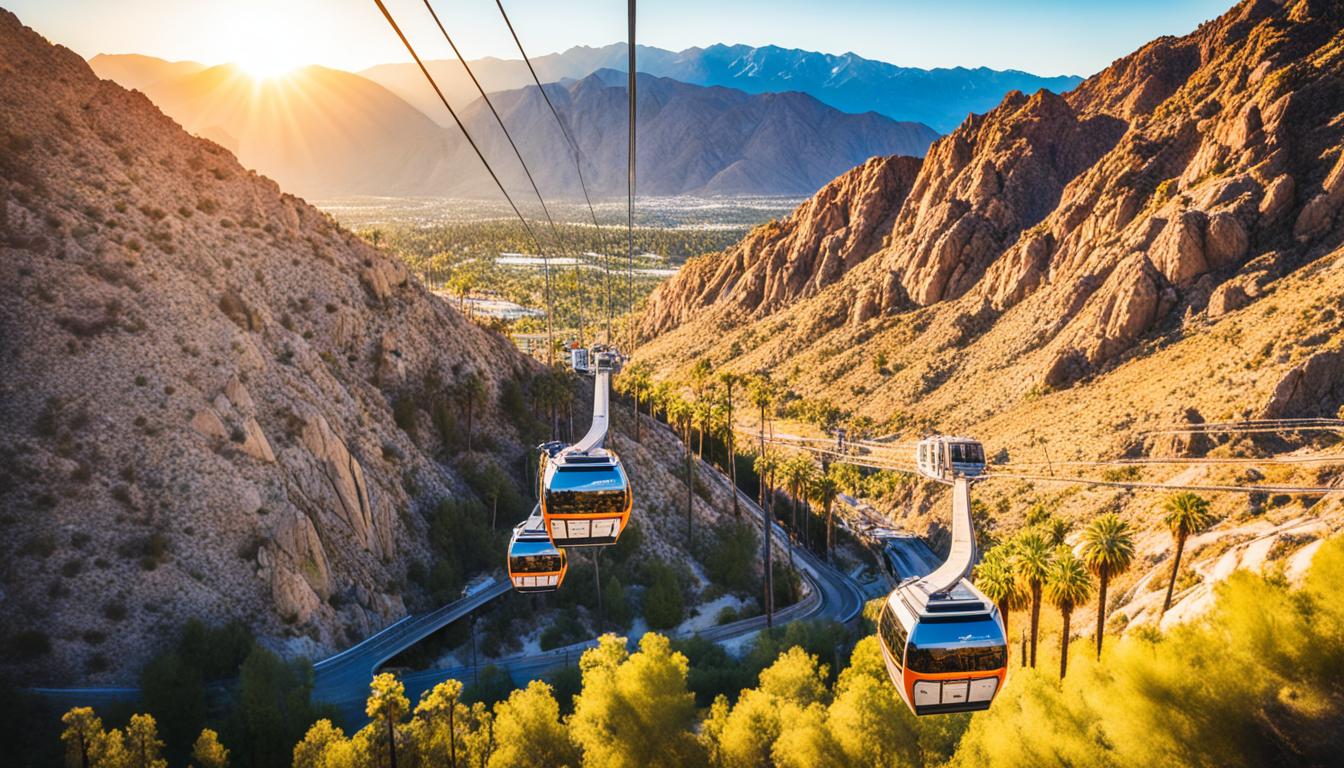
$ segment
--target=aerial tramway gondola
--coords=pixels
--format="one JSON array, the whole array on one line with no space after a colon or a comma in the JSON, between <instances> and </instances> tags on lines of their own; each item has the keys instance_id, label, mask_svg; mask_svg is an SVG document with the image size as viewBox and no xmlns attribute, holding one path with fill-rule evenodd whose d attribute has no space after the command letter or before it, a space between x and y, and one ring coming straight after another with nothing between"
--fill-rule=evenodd
<instances>
[{"instance_id":1,"label":"aerial tramway gondola","mask_svg":"<svg viewBox=\"0 0 1344 768\"><path fill-rule=\"evenodd\" d=\"M878 637L888 674L903 699L916 715L963 712L987 709L1005 680L1007 669L1007 642L998 608L966 579L976 560L976 551L969 493L970 479L984 472L984 448L975 440L939 436L919 441L915 460L920 472L933 479L953 485L953 512L952 543L947 560L929 576L906 579L888 596L879 620Z\"/></svg>"},{"instance_id":2,"label":"aerial tramway gondola","mask_svg":"<svg viewBox=\"0 0 1344 768\"><path fill-rule=\"evenodd\" d=\"M618 455L603 445L607 433L610 375L621 367L621 356L613 349L598 347L589 355L573 357L591 365L589 369L579 368L580 372L592 372L595 378L593 422L587 434L576 444L564 448L558 443L543 444L539 476L541 480L540 504L546 530L556 547L615 545L628 521L633 502L633 495L629 479Z\"/></svg>"},{"instance_id":3,"label":"aerial tramway gondola","mask_svg":"<svg viewBox=\"0 0 1344 768\"><path fill-rule=\"evenodd\" d=\"M513 529L508 549L508 573L514 589L520 592L541 592L554 591L562 585L567 571L567 556L564 550L554 545L547 534L540 515L534 510L534 514Z\"/></svg>"}]
</instances>

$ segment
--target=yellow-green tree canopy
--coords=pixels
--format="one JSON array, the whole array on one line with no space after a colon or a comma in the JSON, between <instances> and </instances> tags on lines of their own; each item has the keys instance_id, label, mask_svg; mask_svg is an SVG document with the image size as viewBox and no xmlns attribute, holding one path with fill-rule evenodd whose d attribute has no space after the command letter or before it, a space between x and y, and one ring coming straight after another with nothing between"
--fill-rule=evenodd
<instances>
[{"instance_id":1,"label":"yellow-green tree canopy","mask_svg":"<svg viewBox=\"0 0 1344 768\"><path fill-rule=\"evenodd\" d=\"M579 751L571 741L567 731L560 721L559 708L549 685L540 681L532 681L525 689L514 691L507 700L496 704L494 719L494 734L497 747L489 761L489 768L551 768L555 766L577 766L579 762Z\"/></svg>"},{"instance_id":2,"label":"yellow-green tree canopy","mask_svg":"<svg viewBox=\"0 0 1344 768\"><path fill-rule=\"evenodd\" d=\"M668 638L651 632L642 637L638 653L627 654L624 639L609 634L602 637L597 648L586 651L580 662L583 679L583 692L575 698L575 711L569 723L571 737L583 750L584 765L600 768L641 768L652 765L673 766L703 765L705 757L691 731L696 719L694 699L686 684L688 665L685 655L672 651Z\"/></svg>"},{"instance_id":3,"label":"yellow-green tree canopy","mask_svg":"<svg viewBox=\"0 0 1344 768\"><path fill-rule=\"evenodd\" d=\"M229 752L220 742L217 734L214 730L207 728L202 730L194 743L191 755L193 768L227 768L229 764Z\"/></svg>"}]
</instances>

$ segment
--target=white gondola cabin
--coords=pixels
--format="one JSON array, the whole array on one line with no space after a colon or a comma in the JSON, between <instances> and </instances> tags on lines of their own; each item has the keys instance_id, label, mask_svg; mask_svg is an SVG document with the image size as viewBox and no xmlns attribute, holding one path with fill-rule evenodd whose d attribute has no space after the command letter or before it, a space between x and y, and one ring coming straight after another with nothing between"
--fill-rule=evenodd
<instances>
[{"instance_id":1,"label":"white gondola cabin","mask_svg":"<svg viewBox=\"0 0 1344 768\"><path fill-rule=\"evenodd\" d=\"M920 474L940 482L949 483L958 478L972 478L983 474L985 469L985 456L983 447L980 442L968 438L945 436L936 436L920 440L916 448L916 465Z\"/></svg>"}]
</instances>

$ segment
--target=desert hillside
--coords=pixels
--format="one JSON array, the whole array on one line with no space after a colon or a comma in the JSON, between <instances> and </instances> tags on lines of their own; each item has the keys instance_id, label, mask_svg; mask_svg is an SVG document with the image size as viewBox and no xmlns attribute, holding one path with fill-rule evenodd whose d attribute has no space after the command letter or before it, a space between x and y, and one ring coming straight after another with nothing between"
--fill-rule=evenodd
<instances>
[{"instance_id":1,"label":"desert hillside","mask_svg":"<svg viewBox=\"0 0 1344 768\"><path fill-rule=\"evenodd\" d=\"M698 358L744 373L764 370L799 397L836 404L880 433L913 437L927 430L976 435L1009 461L1039 463L1149 455L1260 456L1329 445L1310 436L1250 442L1215 435L1206 446L1157 442L1141 433L1170 424L1248 418L1334 416L1344 402L1344 216L1344 12L1336 2L1246 0L1188 36L1158 39L1064 94L1013 94L934 144L911 183L875 184L884 166L877 161L848 173L783 221L761 227L735 248L704 256L656 292L638 323L647 341L637 354L668 378L681 378ZM1157 522L1158 492L1080 493L1048 484L987 483L982 494L1006 531L1038 500L1078 521L1106 509L1123 509L1149 529ZM1339 507L1308 496L1269 503L1237 496L1218 501L1225 525L1233 527L1267 511L1275 525L1309 512L1338 528ZM889 504L896 514L925 514L937 498L918 486ZM1179 473L1182 482L1263 479L1250 474L1196 467ZM1275 478L1311 485L1337 482L1331 471L1283 468ZM1176 479L1179 469L1135 468L1132 477L1163 482ZM1151 542L1155 565L1166 555L1161 537ZM868 188L882 190L854 205Z\"/></svg>"},{"instance_id":2,"label":"desert hillside","mask_svg":"<svg viewBox=\"0 0 1344 768\"><path fill-rule=\"evenodd\" d=\"M211 142L191 137L140 94L99 79L76 54L45 41L6 11L0 19L0 230L0 349L7 363L0 394L0 609L5 635L42 639L33 658L11 660L25 684L125 682L190 619L243 622L266 644L289 655L325 656L410 611L437 604L474 570L501 568L504 551L439 552L444 531L460 551L489 519L455 523L443 513L500 506L499 531L528 509L524 471L547 420L540 392L549 374L500 335L469 322L411 278L399 261L360 240ZM653 452L629 445L632 473L647 485L635 513L663 512L662 497L684 499L675 444ZM659 514L644 525L649 550L668 560L686 561L682 517ZM581 426L592 390L573 380L564 385ZM697 507L703 526L718 521L724 508L707 489Z\"/></svg>"}]
</instances>

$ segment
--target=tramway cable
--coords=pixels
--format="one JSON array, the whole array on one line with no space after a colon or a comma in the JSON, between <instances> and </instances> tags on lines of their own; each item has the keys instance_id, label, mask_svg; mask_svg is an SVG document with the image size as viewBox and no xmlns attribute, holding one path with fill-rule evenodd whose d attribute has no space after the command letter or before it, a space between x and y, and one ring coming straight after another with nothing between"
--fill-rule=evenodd
<instances>
[{"instance_id":1,"label":"tramway cable","mask_svg":"<svg viewBox=\"0 0 1344 768\"><path fill-rule=\"evenodd\" d=\"M479 147L406 36L384 4L382 0L373 0L408 51L465 138L486 169L488 173L516 216L522 224L526 233L542 256L545 275L545 298L547 306L547 339L548 359L553 362L554 354L554 343L550 281L549 262L533 229L514 201Z\"/></svg>"},{"instance_id":2,"label":"tramway cable","mask_svg":"<svg viewBox=\"0 0 1344 768\"><path fill-rule=\"evenodd\" d=\"M476 77L474 72L428 0L423 0L424 5L491 113L516 157L537 198L555 241L557 249L563 253L564 249L563 241L531 171L528 167L515 141L487 93ZM541 250L545 270L548 318L553 311L550 295L550 271L544 250ZM583 329L582 302L581 300L578 318L580 337ZM577 276L578 265L576 257L575 267ZM553 345L553 340L548 339L548 344ZM578 281L576 277L576 290Z\"/></svg>"},{"instance_id":3,"label":"tramway cable","mask_svg":"<svg viewBox=\"0 0 1344 768\"><path fill-rule=\"evenodd\" d=\"M496 0L496 4L508 29L531 76L562 134L571 149L578 179L591 220L595 228L599 245L605 253L603 259L605 294L606 342L612 343L612 319L611 264L613 257L595 212L582 170L582 152L566 126L540 80L530 59L503 5L501 0Z\"/></svg>"}]
</instances>

